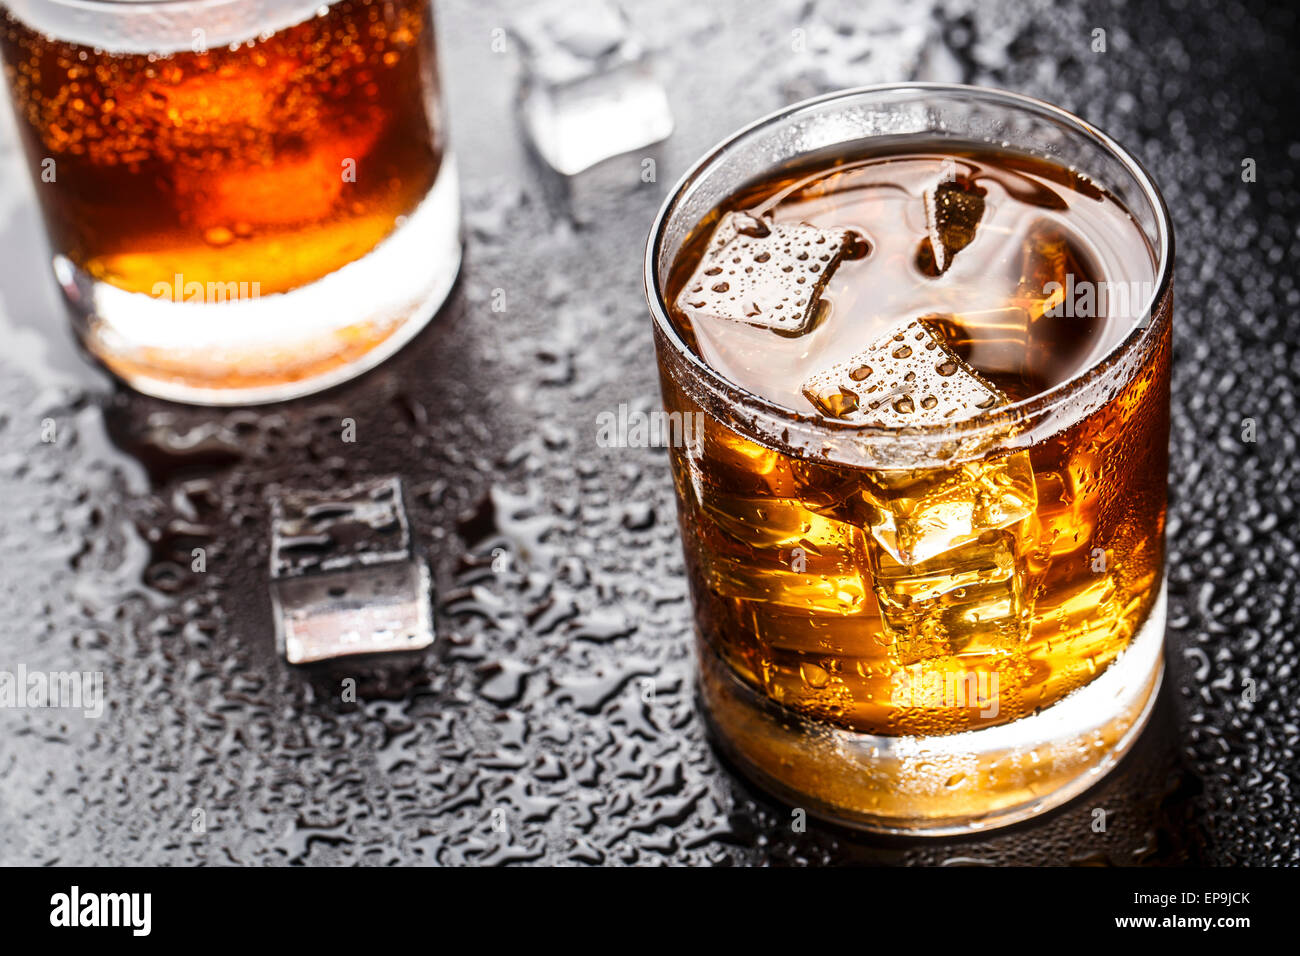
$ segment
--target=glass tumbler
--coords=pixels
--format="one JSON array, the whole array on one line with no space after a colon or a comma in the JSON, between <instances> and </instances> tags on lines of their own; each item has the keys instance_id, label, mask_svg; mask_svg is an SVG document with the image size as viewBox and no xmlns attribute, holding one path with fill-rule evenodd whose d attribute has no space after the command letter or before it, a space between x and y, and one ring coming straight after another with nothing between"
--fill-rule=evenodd
<instances>
[{"instance_id":1,"label":"glass tumbler","mask_svg":"<svg viewBox=\"0 0 1300 956\"><path fill-rule=\"evenodd\" d=\"M17 123L50 241L53 268L72 312L76 334L88 352L135 389L167 399L210 404L255 403L289 398L337 384L384 360L418 332L447 297L459 268L461 252L457 174L447 144L440 96L430 0L0 0L0 52Z\"/></svg>"},{"instance_id":2,"label":"glass tumbler","mask_svg":"<svg viewBox=\"0 0 1300 956\"><path fill-rule=\"evenodd\" d=\"M644 278L652 316L665 410L682 435L670 453L695 620L700 701L715 741L740 769L786 801L834 822L879 831L934 835L958 834L1019 821L1073 797L1111 768L1130 747L1150 714L1163 671L1165 523L1172 301L1172 228L1162 197L1144 169L1109 137L1062 109L1024 96L973 87L920 83L843 91L794 105L742 129L705 155L669 194L650 232ZM730 380L698 355L672 316L679 255L699 246L703 223L729 199L807 158L889 151L908 140L973 145L1077 170L1125 208L1150 251L1150 286L1117 344L1056 386L960 420L900 429L850 423L772 401ZM980 615L966 613L964 642L938 653L905 652L908 627L933 629L932 613L961 616L983 578L940 568L948 552L907 567L883 558L860 505L878 501L899 474L916 486L959 488L958 479L1012 473L1028 480L1027 511L1013 528L1015 561L1007 561L1007 600L1024 611L1015 643L980 633ZM906 507L929 508L922 495Z\"/></svg>"}]
</instances>

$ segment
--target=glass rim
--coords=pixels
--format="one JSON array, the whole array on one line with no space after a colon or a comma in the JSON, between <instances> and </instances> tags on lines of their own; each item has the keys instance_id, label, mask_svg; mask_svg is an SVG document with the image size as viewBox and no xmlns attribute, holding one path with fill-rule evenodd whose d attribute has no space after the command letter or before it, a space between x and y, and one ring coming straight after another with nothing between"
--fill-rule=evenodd
<instances>
[{"instance_id":1,"label":"glass rim","mask_svg":"<svg viewBox=\"0 0 1300 956\"><path fill-rule=\"evenodd\" d=\"M26 4L15 4L9 0L0 0L0 9L8 10L17 5L29 5L59 8L105 11L146 11L151 8L211 7L254 2L256 0L26 0ZM338 0L317 0L314 6L331 6ZM308 4L304 3L302 7L306 8Z\"/></svg>"},{"instance_id":2,"label":"glass rim","mask_svg":"<svg viewBox=\"0 0 1300 956\"><path fill-rule=\"evenodd\" d=\"M712 386L741 397L747 404L774 418L868 441L902 437L924 440L977 433L1013 418L1026 419L1044 414L1085 389L1108 372L1133 349L1156 334L1157 317L1171 290L1174 238L1171 218L1162 194L1143 165L1114 139L1069 111L1032 96L986 86L920 81L859 86L834 91L784 106L749 123L719 141L690 166L667 195L653 221L647 241L643 277L646 296L657 329L685 361ZM903 429L853 423L824 416L814 411L803 412L766 398L717 372L685 343L667 312L657 266L666 226L694 183L751 135L767 127L829 103L903 91L970 95L1049 118L1094 141L1119 161L1138 184L1153 213L1157 234L1157 264L1152 296L1136 314L1142 317L1109 351L1066 380L1026 398L958 421L911 426Z\"/></svg>"},{"instance_id":3,"label":"glass rim","mask_svg":"<svg viewBox=\"0 0 1300 956\"><path fill-rule=\"evenodd\" d=\"M9 9L16 5L29 5L76 9L101 10L145 10L149 8L209 7L236 4L252 4L258 0L26 0L21 4L16 4L9 0L0 0L0 9ZM302 7L312 6L317 7L334 5L339 0L316 0L315 3L303 2Z\"/></svg>"},{"instance_id":4,"label":"glass rim","mask_svg":"<svg viewBox=\"0 0 1300 956\"><path fill-rule=\"evenodd\" d=\"M168 56L178 52L204 52L193 48L195 27L200 27L212 36L203 38L206 49L237 46L315 18L322 10L335 6L339 0L0 0L0 10L40 35L116 54ZM144 24L139 33L116 32L128 25L134 28Z\"/></svg>"}]
</instances>

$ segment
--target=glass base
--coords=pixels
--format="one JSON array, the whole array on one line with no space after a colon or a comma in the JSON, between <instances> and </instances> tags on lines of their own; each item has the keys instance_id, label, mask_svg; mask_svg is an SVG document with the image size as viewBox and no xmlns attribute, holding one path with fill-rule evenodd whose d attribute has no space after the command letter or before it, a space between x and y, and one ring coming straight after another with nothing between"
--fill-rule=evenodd
<instances>
[{"instance_id":1,"label":"glass base","mask_svg":"<svg viewBox=\"0 0 1300 956\"><path fill-rule=\"evenodd\" d=\"M54 258L54 270L72 310L74 327L86 350L137 391L168 400L207 405L253 404L286 400L332 387L372 368L399 350L423 328L451 292L461 263L458 179L453 159L447 155L429 195L369 254L314 282L285 293L249 297L242 288L187 291L180 276L174 299L126 291L95 279L61 255Z\"/></svg>"},{"instance_id":2,"label":"glass base","mask_svg":"<svg viewBox=\"0 0 1300 956\"><path fill-rule=\"evenodd\" d=\"M1163 642L1166 620L1166 595L1163 583L1157 601L1127 650L1091 683L1033 716L985 729L944 736L908 737L862 734L797 717L740 681L714 653L704 653L700 668L700 691L712 735L722 751L750 778L792 806L833 823L878 832L924 836L964 835L1019 822L1068 801L1101 779L1130 748L1151 715L1163 674Z\"/></svg>"}]
</instances>

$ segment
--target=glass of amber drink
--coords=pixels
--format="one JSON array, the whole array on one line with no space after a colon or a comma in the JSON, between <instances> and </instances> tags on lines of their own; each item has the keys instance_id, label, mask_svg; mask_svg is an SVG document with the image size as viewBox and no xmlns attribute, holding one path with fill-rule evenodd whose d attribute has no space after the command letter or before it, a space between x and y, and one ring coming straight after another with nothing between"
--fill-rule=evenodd
<instances>
[{"instance_id":1,"label":"glass of amber drink","mask_svg":"<svg viewBox=\"0 0 1300 956\"><path fill-rule=\"evenodd\" d=\"M741 130L702 159L670 194L652 230L644 266L665 406L702 427L686 428L670 454L696 625L700 697L715 741L739 768L788 802L836 822L882 831L943 835L1012 823L1062 803L1108 771L1135 741L1153 705L1163 670L1164 568L1172 269L1172 228L1160 194L1140 165L1105 135L1060 109L1022 96L964 86L913 84L839 92L793 106Z\"/></svg>"},{"instance_id":2,"label":"glass of amber drink","mask_svg":"<svg viewBox=\"0 0 1300 956\"><path fill-rule=\"evenodd\" d=\"M375 365L408 341L443 303L459 269L461 251L456 171L446 145L429 0L0 0L0 56L51 245L53 264L83 346L113 372L140 391L180 401L223 404L281 400L331 386Z\"/></svg>"}]
</instances>

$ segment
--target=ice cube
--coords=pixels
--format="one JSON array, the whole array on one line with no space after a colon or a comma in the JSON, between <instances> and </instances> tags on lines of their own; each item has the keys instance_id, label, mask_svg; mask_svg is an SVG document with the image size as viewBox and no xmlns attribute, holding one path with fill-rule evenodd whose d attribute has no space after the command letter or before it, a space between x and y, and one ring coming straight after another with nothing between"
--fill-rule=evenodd
<instances>
[{"instance_id":1,"label":"ice cube","mask_svg":"<svg viewBox=\"0 0 1300 956\"><path fill-rule=\"evenodd\" d=\"M1075 368L1082 353L1100 330L1100 323L1089 323L1090 315L1074 315L1073 300L1087 288L1089 297L1100 287L1098 265L1073 238L1053 222L1042 220L1033 223L1021 238L1021 252L1012 265L1010 276L1016 287L1003 306L929 317L951 348L972 364L983 370L1019 376L1028 381L1054 381ZM1085 309L1101 304L1094 297L1084 300Z\"/></svg>"},{"instance_id":2,"label":"ice cube","mask_svg":"<svg viewBox=\"0 0 1300 956\"><path fill-rule=\"evenodd\" d=\"M539 155L560 174L571 177L609 158L659 142L670 136L674 124L666 93L655 77L645 45L633 31L623 10L607 0L573 0L551 3L514 21L512 32L524 52L524 75L520 104L524 125Z\"/></svg>"},{"instance_id":3,"label":"ice cube","mask_svg":"<svg viewBox=\"0 0 1300 956\"><path fill-rule=\"evenodd\" d=\"M1018 305L1010 304L1002 307L954 314L932 315L928 317L935 327L942 330L943 337L948 346L970 364L988 374L1025 375L1028 344L1028 312Z\"/></svg>"},{"instance_id":4,"label":"ice cube","mask_svg":"<svg viewBox=\"0 0 1300 956\"><path fill-rule=\"evenodd\" d=\"M181 194L200 228L233 227L236 223L251 228L279 226L326 220L338 205L344 182L338 171L349 157L357 161L368 154L382 127L377 123L369 127L358 125L353 135L340 134L292 158L285 157L272 164L256 161L245 164L226 163L220 170L178 168L174 174L176 191Z\"/></svg>"},{"instance_id":5,"label":"ice cube","mask_svg":"<svg viewBox=\"0 0 1300 956\"><path fill-rule=\"evenodd\" d=\"M678 298L677 307L694 321L702 317L740 322L789 336L801 335L815 326L821 313L821 294L842 259L865 256L870 249L865 239L849 230L825 230L801 223L773 222L741 211L724 215L709 241L707 252Z\"/></svg>"},{"instance_id":6,"label":"ice cube","mask_svg":"<svg viewBox=\"0 0 1300 956\"><path fill-rule=\"evenodd\" d=\"M1097 302L1100 269L1082 245L1055 223L1042 219L1032 224L1021 238L1021 254L1013 264L1010 277L1017 285L1002 307L929 317L951 348L973 365L987 372L1004 373L1045 388L1070 376L1080 365L1104 329L1107 302Z\"/></svg>"},{"instance_id":7,"label":"ice cube","mask_svg":"<svg viewBox=\"0 0 1300 956\"><path fill-rule=\"evenodd\" d=\"M967 178L951 172L925 192L924 198L928 236L922 240L917 253L917 266L927 276L936 277L946 272L951 266L955 255L973 241L981 218L984 212L986 191Z\"/></svg>"},{"instance_id":8,"label":"ice cube","mask_svg":"<svg viewBox=\"0 0 1300 956\"><path fill-rule=\"evenodd\" d=\"M1039 489L1038 517L1040 525L1038 547L1034 560L1045 569L1053 560L1080 551L1091 544L1094 532L1095 492L1076 466L1086 461L1089 467L1096 467L1095 456L1084 451L1059 470L1039 471L1036 475L1036 483Z\"/></svg>"},{"instance_id":9,"label":"ice cube","mask_svg":"<svg viewBox=\"0 0 1300 956\"><path fill-rule=\"evenodd\" d=\"M1087 355L1104 326L1109 303L1098 300L1106 287L1098 281L1103 274L1093 258L1078 241L1056 223L1043 220L1033 224L1023 239L1017 286L1009 304L1023 311L1025 325L1022 375L1035 375L1048 380L1059 380L1069 375Z\"/></svg>"},{"instance_id":10,"label":"ice cube","mask_svg":"<svg viewBox=\"0 0 1300 956\"><path fill-rule=\"evenodd\" d=\"M1012 650L1023 642L1028 632L1030 604L1025 581L1025 556L1021 536L1013 530L987 531L978 538L916 565L901 565L883 548L869 548L874 593L880 608L882 624L893 657L904 665L959 653L986 654Z\"/></svg>"},{"instance_id":11,"label":"ice cube","mask_svg":"<svg viewBox=\"0 0 1300 956\"><path fill-rule=\"evenodd\" d=\"M1037 545L1036 486L1028 453L1018 452L1005 457L968 462L946 468L870 472L863 491L868 560L884 631L901 663L961 652L1011 650L1026 639L1033 596L1027 580L1028 560Z\"/></svg>"},{"instance_id":12,"label":"ice cube","mask_svg":"<svg viewBox=\"0 0 1300 956\"><path fill-rule=\"evenodd\" d=\"M1037 501L1033 471L1026 453L1020 452L1002 458L981 460L946 468L872 471L863 486L867 528L874 540L902 565L916 565L977 539L988 530L999 530L1016 525L1035 512Z\"/></svg>"},{"instance_id":13,"label":"ice cube","mask_svg":"<svg viewBox=\"0 0 1300 956\"><path fill-rule=\"evenodd\" d=\"M1031 604L1026 579L1026 559L1035 542L1036 487L1028 453L1018 452L1001 457L962 462L945 467L864 471L856 503L858 520L868 533L865 542L870 573L886 639L897 660L905 664L958 653L1006 651L1022 643L1027 635ZM883 427L903 427L959 420L1006 403L1006 396L969 366L943 340L941 326L928 316L891 328L860 353L812 377L803 392L821 410L836 417Z\"/></svg>"},{"instance_id":14,"label":"ice cube","mask_svg":"<svg viewBox=\"0 0 1300 956\"><path fill-rule=\"evenodd\" d=\"M1068 284L1073 285L1073 279L1088 279L1080 262L1080 257L1062 230L1045 221L1033 224L1023 239L1016 296L1019 305L1027 310L1032 321L1038 321L1047 313L1058 309L1063 305Z\"/></svg>"},{"instance_id":15,"label":"ice cube","mask_svg":"<svg viewBox=\"0 0 1300 956\"><path fill-rule=\"evenodd\" d=\"M700 525L708 529L703 570L712 590L726 597L792 608L810 616L824 615L842 616L866 613L870 609L869 584L862 575L860 564L863 532L857 527L809 510L801 499L731 496L715 492L699 505L706 518Z\"/></svg>"},{"instance_id":16,"label":"ice cube","mask_svg":"<svg viewBox=\"0 0 1300 956\"><path fill-rule=\"evenodd\" d=\"M984 380L948 346L938 325L928 316L891 327L859 353L811 376L802 388L804 394L823 414L858 424L891 427L920 426L960 420L1007 402L1005 394Z\"/></svg>"},{"instance_id":17,"label":"ice cube","mask_svg":"<svg viewBox=\"0 0 1300 956\"><path fill-rule=\"evenodd\" d=\"M278 648L291 664L304 664L350 655L419 650L434 642L428 569L414 551L399 478L385 478L338 491L299 490L282 493L273 501L271 562L272 592Z\"/></svg>"}]
</instances>

